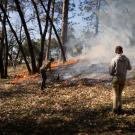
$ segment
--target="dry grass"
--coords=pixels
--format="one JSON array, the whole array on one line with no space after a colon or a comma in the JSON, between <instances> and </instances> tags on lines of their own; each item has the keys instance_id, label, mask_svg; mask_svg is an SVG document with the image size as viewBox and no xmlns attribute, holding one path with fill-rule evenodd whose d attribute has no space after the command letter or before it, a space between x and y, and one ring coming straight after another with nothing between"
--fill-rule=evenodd
<instances>
[{"instance_id":1,"label":"dry grass","mask_svg":"<svg viewBox=\"0 0 135 135\"><path fill-rule=\"evenodd\" d=\"M47 88L43 94L40 90L40 86L38 82L39 76L38 75L34 76L31 76L25 80L23 79L14 85L10 82L14 79L10 78L6 80L1 80L0 89L0 134L3 135L42 135L56 135L54 134L63 135L69 135L76 134L80 135L95 134L101 134L105 135L116 134L135 134L135 80L130 80L127 84L123 93L123 108L125 113L122 115L113 115L111 111L112 103L112 92L110 83L88 84L83 83L80 81L72 86L66 82L55 82L49 83Z\"/></svg>"}]
</instances>

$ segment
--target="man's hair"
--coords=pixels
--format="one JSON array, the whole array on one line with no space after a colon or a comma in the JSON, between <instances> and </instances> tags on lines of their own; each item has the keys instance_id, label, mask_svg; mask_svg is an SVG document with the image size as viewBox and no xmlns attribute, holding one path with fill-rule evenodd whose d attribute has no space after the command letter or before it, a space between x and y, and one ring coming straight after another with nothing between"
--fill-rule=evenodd
<instances>
[{"instance_id":1,"label":"man's hair","mask_svg":"<svg viewBox=\"0 0 135 135\"><path fill-rule=\"evenodd\" d=\"M120 46L116 46L115 51L115 53L119 54L123 53L123 48Z\"/></svg>"}]
</instances>

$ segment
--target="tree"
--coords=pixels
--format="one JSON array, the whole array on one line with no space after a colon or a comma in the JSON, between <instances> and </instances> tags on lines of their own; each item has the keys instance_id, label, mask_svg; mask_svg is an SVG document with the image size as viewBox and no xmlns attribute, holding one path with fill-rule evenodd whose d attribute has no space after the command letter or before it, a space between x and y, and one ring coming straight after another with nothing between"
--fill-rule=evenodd
<instances>
[{"instance_id":1,"label":"tree","mask_svg":"<svg viewBox=\"0 0 135 135\"><path fill-rule=\"evenodd\" d=\"M21 51L24 58L24 60L26 64L28 71L31 72L31 70L29 64L27 60L23 49L22 44L19 40L17 35L14 29L13 28L11 23L9 19L7 13L6 15L6 10L4 8L2 4L0 4L0 7L3 13L7 20L7 22L16 40L19 46L19 48Z\"/></svg>"},{"instance_id":2,"label":"tree","mask_svg":"<svg viewBox=\"0 0 135 135\"><path fill-rule=\"evenodd\" d=\"M0 68L1 78L6 78L7 76L7 72L8 58L8 44L7 40L6 25L6 19L5 15L2 16L1 14L0 18L2 29L1 39L1 43L0 44L1 44L0 51ZM6 10L7 8L7 0L3 1L5 2L1 1L0 4L2 4L5 8Z\"/></svg>"},{"instance_id":3,"label":"tree","mask_svg":"<svg viewBox=\"0 0 135 135\"><path fill-rule=\"evenodd\" d=\"M3 54L4 40L4 31L2 26L2 30L0 34L0 70L1 78L2 78L6 77L4 75L4 69L3 58ZM2 19L0 15L0 20L2 24ZM3 27L3 24L2 25Z\"/></svg>"},{"instance_id":4,"label":"tree","mask_svg":"<svg viewBox=\"0 0 135 135\"><path fill-rule=\"evenodd\" d=\"M14 0L14 1L16 5L17 10L18 12L23 26L26 36L29 48L30 56L31 58L32 72L35 73L37 72L36 62L35 61L35 57L33 49L33 47L31 39L27 26L24 16L24 15L21 8L19 0Z\"/></svg>"},{"instance_id":5,"label":"tree","mask_svg":"<svg viewBox=\"0 0 135 135\"><path fill-rule=\"evenodd\" d=\"M95 31L95 35L98 34L99 28L99 12L101 4L101 1L106 1L104 0L86 0L88 1L81 0L80 5L79 3L79 8L81 12L80 13L80 14L85 22L86 24L85 29L87 26L87 31L89 28L92 32L92 30Z\"/></svg>"},{"instance_id":6,"label":"tree","mask_svg":"<svg viewBox=\"0 0 135 135\"><path fill-rule=\"evenodd\" d=\"M48 60L49 59L50 49L51 44L52 30L52 24L50 23L49 36L47 49L46 54L46 59ZM54 20L54 16L55 4L55 0L53 0L52 3L52 15L51 18L53 22Z\"/></svg>"},{"instance_id":7,"label":"tree","mask_svg":"<svg viewBox=\"0 0 135 135\"><path fill-rule=\"evenodd\" d=\"M65 52L62 45L60 38L58 34L55 26L50 16L48 16L48 18L51 24L57 39L60 47L63 58L63 61L66 61ZM42 0L39 0L46 14L47 14L47 12L46 8L43 3Z\"/></svg>"},{"instance_id":8,"label":"tree","mask_svg":"<svg viewBox=\"0 0 135 135\"><path fill-rule=\"evenodd\" d=\"M46 18L46 23L44 29L42 30L41 22L38 9L35 1L33 0L31 0L35 10L36 15L39 28L41 39L41 49L39 54L38 65L38 71L40 67L41 67L43 59L44 51L44 46L47 32L48 28L49 19L48 19L50 11L51 4L52 0L48 0L47 9L46 17L45 20Z\"/></svg>"},{"instance_id":9,"label":"tree","mask_svg":"<svg viewBox=\"0 0 135 135\"><path fill-rule=\"evenodd\" d=\"M62 15L62 24L61 37L62 43L64 46L67 41L67 37L68 27L68 18L69 4L69 0L63 0L63 4Z\"/></svg>"},{"instance_id":10,"label":"tree","mask_svg":"<svg viewBox=\"0 0 135 135\"><path fill-rule=\"evenodd\" d=\"M96 23L95 30L96 28L95 33L98 34L99 24L99 15L100 5L100 1L102 0L97 0L96 9Z\"/></svg>"},{"instance_id":11,"label":"tree","mask_svg":"<svg viewBox=\"0 0 135 135\"><path fill-rule=\"evenodd\" d=\"M7 72L8 68L8 42L7 33L6 22L6 18L5 14L3 18L3 22L4 36L4 42L5 40L4 45L4 53L3 51L4 55L4 73L5 79L8 75L8 70ZM4 5L6 10L7 10L7 0L5 0L5 1Z\"/></svg>"}]
</instances>

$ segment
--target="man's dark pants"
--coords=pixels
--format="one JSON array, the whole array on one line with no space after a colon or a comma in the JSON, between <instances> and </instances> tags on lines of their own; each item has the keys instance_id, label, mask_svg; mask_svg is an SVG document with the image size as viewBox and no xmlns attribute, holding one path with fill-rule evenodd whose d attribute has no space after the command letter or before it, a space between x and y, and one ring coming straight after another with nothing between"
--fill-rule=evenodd
<instances>
[{"instance_id":1,"label":"man's dark pants","mask_svg":"<svg viewBox=\"0 0 135 135\"><path fill-rule=\"evenodd\" d=\"M46 86L46 83L45 85L47 77L46 72L46 70L45 69L41 69L40 71L42 79L41 87L41 91L42 89L43 91Z\"/></svg>"}]
</instances>

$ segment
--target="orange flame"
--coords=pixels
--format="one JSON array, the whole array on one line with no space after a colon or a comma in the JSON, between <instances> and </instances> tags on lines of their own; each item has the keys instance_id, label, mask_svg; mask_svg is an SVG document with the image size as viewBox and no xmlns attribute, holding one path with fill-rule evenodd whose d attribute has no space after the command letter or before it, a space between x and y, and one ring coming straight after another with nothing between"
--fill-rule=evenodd
<instances>
[{"instance_id":1,"label":"orange flame","mask_svg":"<svg viewBox=\"0 0 135 135\"><path fill-rule=\"evenodd\" d=\"M24 70L22 71L15 76L14 81L13 79L10 83L14 85L18 83L20 83L24 81L31 80L31 81L35 81L39 79L39 74L31 75L28 74L27 70ZM73 58L75 59L71 59L65 62L64 63L60 61L61 62L57 61L56 61L51 64L51 68L54 69L60 66L64 67L68 65L72 65L78 62L80 60L77 58Z\"/></svg>"},{"instance_id":2,"label":"orange flame","mask_svg":"<svg viewBox=\"0 0 135 135\"><path fill-rule=\"evenodd\" d=\"M55 69L56 68L60 66L64 66L76 64L79 60L79 58L73 58L75 59L70 59L65 62L64 63L60 61L56 61L51 64L51 68Z\"/></svg>"}]
</instances>

